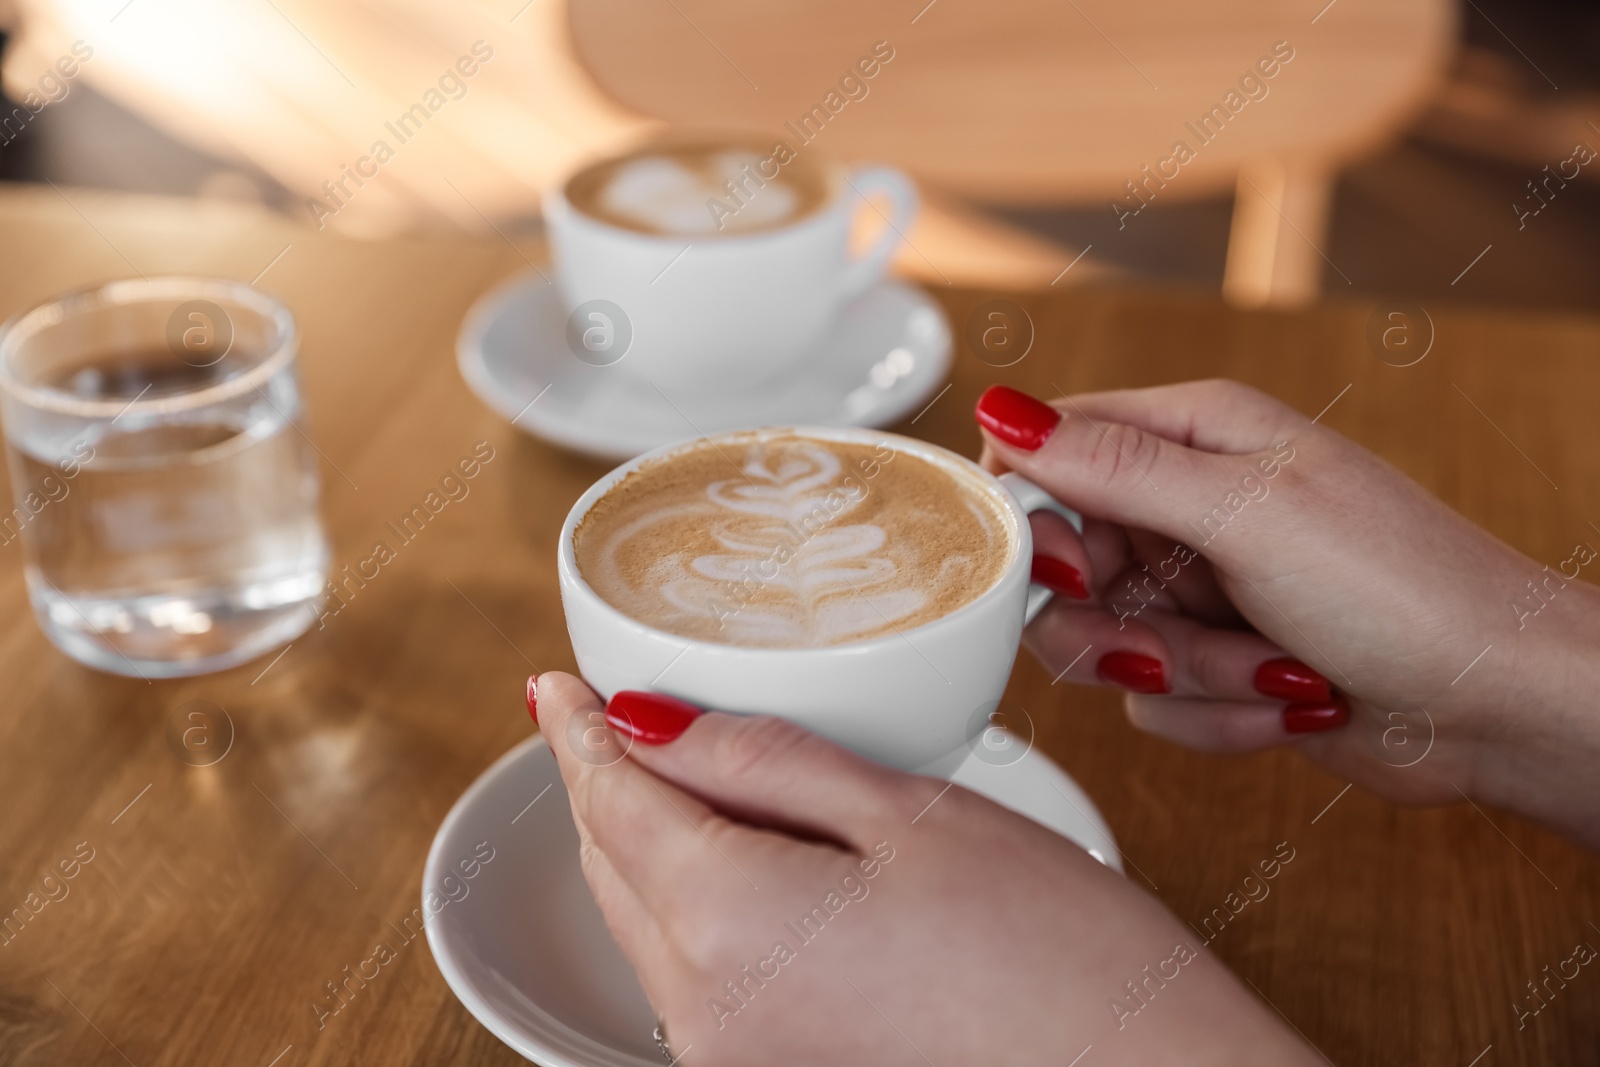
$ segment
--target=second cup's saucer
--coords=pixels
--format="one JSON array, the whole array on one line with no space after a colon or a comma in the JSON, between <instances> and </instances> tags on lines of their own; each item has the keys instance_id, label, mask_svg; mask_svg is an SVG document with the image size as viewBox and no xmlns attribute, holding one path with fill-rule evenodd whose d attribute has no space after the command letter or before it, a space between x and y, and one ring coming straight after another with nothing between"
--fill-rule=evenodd
<instances>
[{"instance_id":1,"label":"second cup's saucer","mask_svg":"<svg viewBox=\"0 0 1600 1067\"><path fill-rule=\"evenodd\" d=\"M465 1007L494 1035L528 1059L548 1067L658 1067L663 1062L651 1037L655 1019L630 965L610 935L581 871L578 838L553 753L541 736L533 736L506 753L467 789L438 829L425 866L423 903L428 944L446 981ZM1042 753L1002 742L970 756L952 779L1056 830L1120 872L1119 854L1106 823L1088 796Z\"/></svg>"},{"instance_id":2,"label":"second cup's saucer","mask_svg":"<svg viewBox=\"0 0 1600 1067\"><path fill-rule=\"evenodd\" d=\"M458 368L479 399L522 429L563 446L604 459L622 460L671 442L717 432L766 425L883 426L916 413L943 383L952 360L952 334L942 310L926 293L904 282L884 281L847 306L816 348L788 371L743 391L713 395L661 388L620 366L598 367L579 360L566 346L566 311L554 287L536 272L512 279L481 299L466 316L457 343Z\"/></svg>"}]
</instances>

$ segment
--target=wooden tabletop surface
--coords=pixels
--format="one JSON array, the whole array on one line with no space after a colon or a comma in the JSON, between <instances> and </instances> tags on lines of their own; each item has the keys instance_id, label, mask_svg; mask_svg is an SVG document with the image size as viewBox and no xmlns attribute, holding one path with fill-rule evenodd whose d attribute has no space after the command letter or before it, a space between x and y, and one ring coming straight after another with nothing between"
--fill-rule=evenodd
<instances>
[{"instance_id":1,"label":"wooden tabletop surface","mask_svg":"<svg viewBox=\"0 0 1600 1067\"><path fill-rule=\"evenodd\" d=\"M519 1061L458 1005L419 939L319 1032L314 1004L417 904L425 852L448 808L481 770L530 731L521 693L529 670L573 669L555 583L555 539L570 502L606 468L517 433L468 394L453 365L456 327L474 299L539 253L472 238L361 243L315 233L254 211L79 191L11 187L0 198L0 314L59 290L131 273L205 273L252 280L286 300L302 324L310 435L325 455L323 508L338 565L352 561L480 439L497 452L470 490L337 616L272 657L212 677L153 683L98 674L55 651L27 610L18 545L0 547L0 915L44 903L0 948L0 1065L512 1064ZM1111 694L1058 685L1024 656L1008 695L1031 711L1042 747L1085 785L1115 830L1132 877L1197 926L1285 841L1295 856L1264 898L1239 912L1210 946L1334 1064L1600 1064L1600 974L1585 970L1520 1029L1515 1008L1530 981L1600 934L1600 859L1498 810L1401 810L1281 752L1240 758L1198 756L1133 732ZM1430 306L1438 337L1424 361L1403 369L1381 363L1364 340L1373 303L1350 302L1291 314L1232 311L1208 294L1097 287L1017 297L1037 327L1033 352L1004 371L959 352L952 385L909 432L975 455L972 403L995 380L1047 394L1225 375L1259 386L1373 448L1500 537L1548 563L1599 537L1600 439L1593 434L1600 322ZM168 732L192 700L221 708L235 733L226 757L206 768L179 759ZM988 293L949 290L937 294L958 326ZM62 861L77 862L63 898L44 901L42 877Z\"/></svg>"}]
</instances>

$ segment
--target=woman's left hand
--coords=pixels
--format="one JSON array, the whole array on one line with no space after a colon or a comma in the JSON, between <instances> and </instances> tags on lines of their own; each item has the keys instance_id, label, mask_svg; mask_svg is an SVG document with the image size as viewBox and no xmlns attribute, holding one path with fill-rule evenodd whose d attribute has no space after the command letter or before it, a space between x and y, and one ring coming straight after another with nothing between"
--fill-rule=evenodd
<instances>
[{"instance_id":1,"label":"woman's left hand","mask_svg":"<svg viewBox=\"0 0 1600 1067\"><path fill-rule=\"evenodd\" d=\"M647 694L619 694L608 708L576 677L551 672L537 678L537 715L558 759L582 842L582 867L616 940L634 965L676 1056L689 1067L789 1063L892 1064L1067 1064L1092 1044L1095 1064L1306 1064L1320 1062L1205 949L1202 941L1154 900L1063 838L959 786L882 767L782 720L707 713Z\"/></svg>"}]
</instances>

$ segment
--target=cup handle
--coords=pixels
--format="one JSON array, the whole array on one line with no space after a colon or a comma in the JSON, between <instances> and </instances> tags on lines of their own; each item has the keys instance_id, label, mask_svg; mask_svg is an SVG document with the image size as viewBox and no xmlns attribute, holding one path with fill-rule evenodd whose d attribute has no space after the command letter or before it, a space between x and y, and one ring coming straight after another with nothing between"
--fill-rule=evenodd
<instances>
[{"instance_id":1,"label":"cup handle","mask_svg":"<svg viewBox=\"0 0 1600 1067\"><path fill-rule=\"evenodd\" d=\"M1012 494L1024 512L1028 514L1041 510L1051 511L1065 518L1081 536L1084 524L1080 514L1058 501L1045 490L1016 473L1008 472L1000 476L1000 480ZM1024 618L1024 625L1032 621L1053 596L1052 590L1033 582L1029 587Z\"/></svg>"},{"instance_id":2,"label":"cup handle","mask_svg":"<svg viewBox=\"0 0 1600 1067\"><path fill-rule=\"evenodd\" d=\"M846 175L847 186L861 199L863 206L867 206L867 195L877 192L885 194L891 202L888 226L875 244L863 257L847 266L841 278L841 290L844 301L854 299L876 284L887 272L890 261L918 212L919 200L915 185L907 175L895 168L880 166L855 170Z\"/></svg>"}]
</instances>

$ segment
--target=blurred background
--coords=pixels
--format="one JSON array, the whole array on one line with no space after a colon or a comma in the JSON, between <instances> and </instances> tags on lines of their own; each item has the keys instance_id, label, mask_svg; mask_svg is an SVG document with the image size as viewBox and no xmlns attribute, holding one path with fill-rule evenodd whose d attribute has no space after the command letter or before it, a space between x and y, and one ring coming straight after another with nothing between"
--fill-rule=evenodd
<instances>
[{"instance_id":1,"label":"blurred background","mask_svg":"<svg viewBox=\"0 0 1600 1067\"><path fill-rule=\"evenodd\" d=\"M1573 0L1222 0L1204 5L1006 2L975 9L956 0L871 4L868 11L840 0L761 7L718 0L0 0L5 100L0 124L0 179L245 203L358 236L492 228L538 240L538 190L585 157L666 121L778 130L810 109L875 42L886 39L896 58L817 136L830 155L897 163L917 175L929 193L930 208L902 255L901 270L930 283L1044 288L1118 274L1217 290L1236 303L1289 305L1340 295L1439 296L1540 309L1600 306L1600 8ZM1187 131L1283 41L1294 55L1204 144ZM373 179L335 184L380 139L396 150ZM413 105L431 109L428 125L402 145L385 130ZM1171 180L1147 180L1148 171L1184 139L1197 150ZM477 41L493 55L434 92Z\"/></svg>"}]
</instances>

